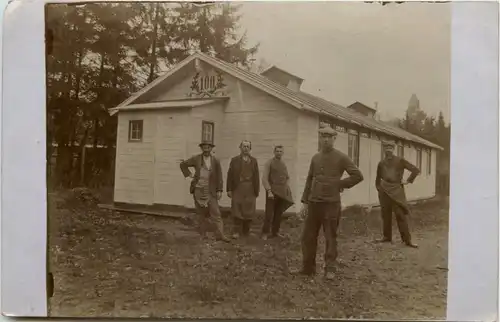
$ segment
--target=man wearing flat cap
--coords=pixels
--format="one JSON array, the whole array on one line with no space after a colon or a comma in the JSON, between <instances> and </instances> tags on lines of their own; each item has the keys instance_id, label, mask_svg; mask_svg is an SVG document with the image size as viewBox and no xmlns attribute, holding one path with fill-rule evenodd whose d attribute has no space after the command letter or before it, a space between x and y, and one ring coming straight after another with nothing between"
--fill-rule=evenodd
<instances>
[{"instance_id":1,"label":"man wearing flat cap","mask_svg":"<svg viewBox=\"0 0 500 322\"><path fill-rule=\"evenodd\" d=\"M199 229L202 239L206 237L207 226L212 222L216 228L215 231L216 240L227 242L230 240L224 235L222 218L218 203L222 195L223 187L223 179L221 166L219 160L211 154L214 144L208 141L202 141L199 145L203 153L194 156L187 160L181 162L180 167L184 176L192 179L190 187L190 192L193 196L197 214L199 215ZM195 171L194 174L188 169L192 167Z\"/></svg>"},{"instance_id":2,"label":"man wearing flat cap","mask_svg":"<svg viewBox=\"0 0 500 322\"><path fill-rule=\"evenodd\" d=\"M321 150L316 154L312 158L302 198L304 210L307 214L305 221L302 238L302 248L303 260L302 269L296 273L304 275L314 275L316 271L316 262L317 240L319 231L322 226L326 243L325 256L325 265L324 272L327 279L333 279L337 264L337 234L341 212L341 202L340 193L345 189L351 188L363 180L363 175L349 157L332 147L338 133L328 125L323 124L319 131L320 136ZM348 173L349 177L341 179L344 172Z\"/></svg>"},{"instance_id":3,"label":"man wearing flat cap","mask_svg":"<svg viewBox=\"0 0 500 322\"><path fill-rule=\"evenodd\" d=\"M412 242L408 224L408 217L410 210L406 198L404 186L413 182L420 172L418 168L403 158L395 155L394 154L395 143L388 141L383 141L382 144L384 151L384 159L378 163L375 185L378 192L383 224L383 238L375 242L392 242L392 215L394 211L402 242L406 245L413 248L419 247ZM403 182L403 176L405 168L411 173L407 180Z\"/></svg>"}]
</instances>

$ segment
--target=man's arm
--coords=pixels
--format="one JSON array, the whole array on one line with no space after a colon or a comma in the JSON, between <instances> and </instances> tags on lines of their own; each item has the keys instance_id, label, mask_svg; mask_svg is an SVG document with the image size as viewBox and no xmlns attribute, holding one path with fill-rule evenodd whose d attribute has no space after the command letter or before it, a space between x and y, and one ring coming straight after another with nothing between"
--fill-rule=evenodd
<instances>
[{"instance_id":1,"label":"man's arm","mask_svg":"<svg viewBox=\"0 0 500 322\"><path fill-rule=\"evenodd\" d=\"M379 162L377 167L375 183L375 187L378 189L380 185L382 172L381 163L382 162Z\"/></svg>"},{"instance_id":2,"label":"man's arm","mask_svg":"<svg viewBox=\"0 0 500 322\"><path fill-rule=\"evenodd\" d=\"M345 158L344 156L344 171L346 171L349 175L350 176L340 181L340 187L343 189L348 189L360 183L364 179L362 174L358 167L354 164L350 158L346 156Z\"/></svg>"},{"instance_id":3,"label":"man's arm","mask_svg":"<svg viewBox=\"0 0 500 322\"><path fill-rule=\"evenodd\" d=\"M262 182L263 186L266 191L269 191L271 188L269 181L269 176L271 160L269 160L264 164L262 178Z\"/></svg>"},{"instance_id":4,"label":"man's arm","mask_svg":"<svg viewBox=\"0 0 500 322\"><path fill-rule=\"evenodd\" d=\"M407 180L406 181L410 183L413 183L416 178L420 173L420 170L414 165L409 162L405 159L401 159L403 164L404 168L411 172L411 173Z\"/></svg>"},{"instance_id":5,"label":"man's arm","mask_svg":"<svg viewBox=\"0 0 500 322\"><path fill-rule=\"evenodd\" d=\"M313 173L313 159L311 159L310 165L303 193L301 200L302 203L307 204L310 193L312 183Z\"/></svg>"},{"instance_id":6,"label":"man's arm","mask_svg":"<svg viewBox=\"0 0 500 322\"><path fill-rule=\"evenodd\" d=\"M254 158L254 168L255 174L254 178L255 182L255 193L256 197L258 197L260 192L260 177L258 163L257 159Z\"/></svg>"},{"instance_id":7,"label":"man's arm","mask_svg":"<svg viewBox=\"0 0 500 322\"><path fill-rule=\"evenodd\" d=\"M226 181L227 179L226 186L226 192L232 192L233 188L232 186L233 168L233 159L231 159L229 166Z\"/></svg>"},{"instance_id":8,"label":"man's arm","mask_svg":"<svg viewBox=\"0 0 500 322\"><path fill-rule=\"evenodd\" d=\"M195 167L196 161L195 163L196 156L194 156L186 160L181 161L180 166L180 168L183 174L186 178L191 176L192 174L190 170L188 169L191 167Z\"/></svg>"},{"instance_id":9,"label":"man's arm","mask_svg":"<svg viewBox=\"0 0 500 322\"><path fill-rule=\"evenodd\" d=\"M217 178L218 176L217 183L217 192L222 192L223 190L223 181L222 172L222 168L221 164L219 160L214 158L216 166Z\"/></svg>"}]
</instances>

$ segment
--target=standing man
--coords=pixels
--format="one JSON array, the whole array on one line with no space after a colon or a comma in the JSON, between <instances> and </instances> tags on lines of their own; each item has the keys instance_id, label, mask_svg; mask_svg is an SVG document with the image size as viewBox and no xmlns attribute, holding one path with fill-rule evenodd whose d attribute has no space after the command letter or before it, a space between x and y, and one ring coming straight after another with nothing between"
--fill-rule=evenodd
<instances>
[{"instance_id":1,"label":"standing man","mask_svg":"<svg viewBox=\"0 0 500 322\"><path fill-rule=\"evenodd\" d=\"M289 183L289 176L286 164L283 162L282 157L284 153L284 149L282 145L277 145L274 149L274 157L266 162L263 169L262 182L266 192L266 198L265 215L261 238L266 239L269 237L278 237L281 223L282 214L290 207L294 204ZM271 229L271 235L269 235Z\"/></svg>"},{"instance_id":2,"label":"standing man","mask_svg":"<svg viewBox=\"0 0 500 322\"><path fill-rule=\"evenodd\" d=\"M304 275L314 275L316 271L317 240L320 228L323 227L326 244L324 274L327 279L333 279L336 268L338 254L337 249L337 234L341 213L341 202L340 193L345 189L351 188L363 180L363 175L348 156L332 147L338 133L328 125L324 125L319 131L321 146L321 151L314 155L311 161L301 202L305 205L303 211L307 212L302 237L302 246L303 262L302 269L296 273ZM348 173L349 177L341 179L344 172Z\"/></svg>"},{"instance_id":3,"label":"standing man","mask_svg":"<svg viewBox=\"0 0 500 322\"><path fill-rule=\"evenodd\" d=\"M375 185L378 191L383 223L383 238L375 242L392 242L392 214L394 211L402 241L406 245L413 248L418 248L418 246L412 242L408 224L408 217L410 210L406 198L404 186L413 182L420 172L418 168L403 158L394 155L395 144L392 142L384 141L382 144L384 149L385 157L378 165ZM403 176L405 168L411 173L407 180L403 182Z\"/></svg>"},{"instance_id":4,"label":"standing man","mask_svg":"<svg viewBox=\"0 0 500 322\"><path fill-rule=\"evenodd\" d=\"M234 231L233 238L238 238L241 234L245 236L249 236L251 222L255 215L256 207L256 199L259 194L259 172L257 160L250 155L251 145L251 141L243 140L240 145L240 149L241 153L230 161L227 177L227 193L229 198L231 198L231 210L234 221Z\"/></svg>"},{"instance_id":5,"label":"standing man","mask_svg":"<svg viewBox=\"0 0 500 322\"><path fill-rule=\"evenodd\" d=\"M180 167L184 176L192 179L190 187L190 192L193 196L196 210L199 216L199 231L202 237L206 237L207 226L212 222L216 228L215 231L216 239L225 242L229 242L229 239L224 235L222 218L218 203L222 195L223 189L223 182L222 171L220 163L211 153L214 146L211 142L203 142L199 144L202 153L194 156L187 160L181 162ZM194 176L189 168L193 167L195 171Z\"/></svg>"}]
</instances>

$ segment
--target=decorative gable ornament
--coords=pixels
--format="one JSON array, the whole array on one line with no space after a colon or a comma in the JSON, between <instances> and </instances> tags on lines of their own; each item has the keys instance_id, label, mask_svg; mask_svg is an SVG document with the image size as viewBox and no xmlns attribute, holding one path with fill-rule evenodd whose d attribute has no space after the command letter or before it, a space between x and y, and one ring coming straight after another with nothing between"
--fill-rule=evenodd
<instances>
[{"instance_id":1,"label":"decorative gable ornament","mask_svg":"<svg viewBox=\"0 0 500 322\"><path fill-rule=\"evenodd\" d=\"M223 75L220 71L215 71L215 75L208 74L204 74L203 75L201 71L197 71L193 78L191 83L190 90L191 90L186 96L190 98L199 98L216 97L220 97L227 96L227 92L225 90L227 86L224 82Z\"/></svg>"}]
</instances>

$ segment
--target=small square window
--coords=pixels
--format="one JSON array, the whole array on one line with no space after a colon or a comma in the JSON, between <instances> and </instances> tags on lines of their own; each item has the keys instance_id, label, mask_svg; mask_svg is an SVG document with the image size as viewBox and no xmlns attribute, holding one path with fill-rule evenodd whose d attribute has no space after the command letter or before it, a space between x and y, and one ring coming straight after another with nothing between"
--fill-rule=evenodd
<instances>
[{"instance_id":1,"label":"small square window","mask_svg":"<svg viewBox=\"0 0 500 322\"><path fill-rule=\"evenodd\" d=\"M129 125L128 136L129 142L141 142L143 138L143 120L131 120L129 121Z\"/></svg>"},{"instance_id":2,"label":"small square window","mask_svg":"<svg viewBox=\"0 0 500 322\"><path fill-rule=\"evenodd\" d=\"M214 122L202 121L202 142L209 142L213 144L214 144Z\"/></svg>"}]
</instances>

